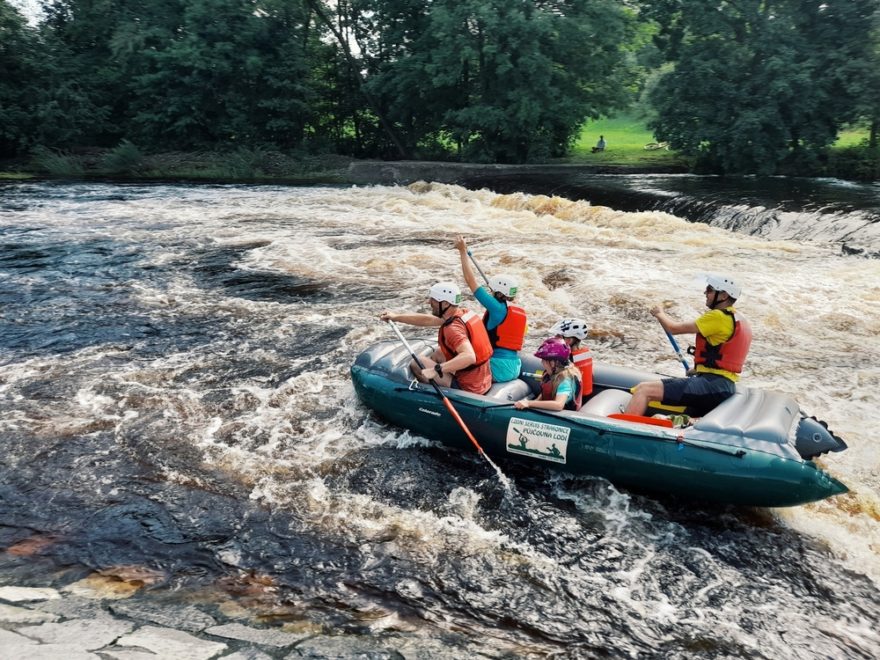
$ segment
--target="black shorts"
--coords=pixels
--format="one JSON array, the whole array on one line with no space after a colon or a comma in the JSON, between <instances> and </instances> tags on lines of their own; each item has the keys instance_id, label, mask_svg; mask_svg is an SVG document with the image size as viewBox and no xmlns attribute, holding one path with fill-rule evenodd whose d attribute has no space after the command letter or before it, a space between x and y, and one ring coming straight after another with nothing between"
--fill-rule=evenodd
<instances>
[{"instance_id":1,"label":"black shorts","mask_svg":"<svg viewBox=\"0 0 880 660\"><path fill-rule=\"evenodd\" d=\"M683 378L668 378L662 380L664 391L662 404L669 405L686 406L688 414L695 416L703 416L735 393L737 384L722 375L714 374L699 374L694 376Z\"/></svg>"}]
</instances>

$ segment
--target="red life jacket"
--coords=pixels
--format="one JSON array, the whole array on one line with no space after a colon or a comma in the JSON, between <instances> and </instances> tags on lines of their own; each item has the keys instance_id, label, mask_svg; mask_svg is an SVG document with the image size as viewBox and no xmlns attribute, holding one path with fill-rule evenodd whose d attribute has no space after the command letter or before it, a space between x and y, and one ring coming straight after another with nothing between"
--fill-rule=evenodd
<instances>
[{"instance_id":1,"label":"red life jacket","mask_svg":"<svg viewBox=\"0 0 880 660\"><path fill-rule=\"evenodd\" d=\"M715 369L721 369L733 373L741 373L752 339L752 331L748 322L737 313L725 309L720 310L732 317L734 324L734 331L729 339L715 346L711 346L704 336L697 333L695 340L695 364Z\"/></svg>"},{"instance_id":2,"label":"red life jacket","mask_svg":"<svg viewBox=\"0 0 880 660\"><path fill-rule=\"evenodd\" d=\"M593 357L588 347L582 347L572 352L571 359L574 364L580 369L582 377L581 386L581 397L590 395L593 389Z\"/></svg>"},{"instance_id":3,"label":"red life jacket","mask_svg":"<svg viewBox=\"0 0 880 660\"><path fill-rule=\"evenodd\" d=\"M508 303L506 317L496 328L488 329L489 312L485 313L482 320L487 329L492 346L517 351L521 350L523 345L527 327L527 318L524 308Z\"/></svg>"},{"instance_id":4,"label":"red life jacket","mask_svg":"<svg viewBox=\"0 0 880 660\"><path fill-rule=\"evenodd\" d=\"M445 336L445 329L454 322L463 323L476 357L475 363L459 371L467 371L485 364L492 355L493 349L484 325L480 319L475 313L459 307L454 314L444 321L438 332L438 344L446 360L450 360L457 354L454 348L448 345Z\"/></svg>"},{"instance_id":5,"label":"red life jacket","mask_svg":"<svg viewBox=\"0 0 880 660\"><path fill-rule=\"evenodd\" d=\"M545 373L542 378L541 385L541 400L551 401L556 399L556 393L552 385L552 376ZM565 404L564 409L569 410L577 410L580 408L581 396L581 383L575 378L575 390L573 398Z\"/></svg>"}]
</instances>

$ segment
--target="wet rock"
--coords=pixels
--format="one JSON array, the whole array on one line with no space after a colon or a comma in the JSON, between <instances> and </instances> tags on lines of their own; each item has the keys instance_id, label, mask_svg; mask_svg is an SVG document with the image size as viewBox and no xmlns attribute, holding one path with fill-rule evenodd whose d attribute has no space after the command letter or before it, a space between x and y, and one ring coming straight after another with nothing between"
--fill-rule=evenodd
<instances>
[{"instance_id":1,"label":"wet rock","mask_svg":"<svg viewBox=\"0 0 880 660\"><path fill-rule=\"evenodd\" d=\"M129 598L145 585L141 580L129 581L121 579L114 575L92 574L83 579L64 587L63 591L72 595L85 598L100 599L122 599Z\"/></svg>"},{"instance_id":2,"label":"wet rock","mask_svg":"<svg viewBox=\"0 0 880 660\"><path fill-rule=\"evenodd\" d=\"M147 621L165 627L171 627L190 632L199 632L216 624L215 618L192 606L177 606L168 604L156 605L148 603L130 602L119 602L109 605L110 611L115 614L142 621Z\"/></svg>"},{"instance_id":3,"label":"wet rock","mask_svg":"<svg viewBox=\"0 0 880 660\"><path fill-rule=\"evenodd\" d=\"M41 625L28 627L20 631L27 636L47 644L63 645L66 649L74 651L94 651L112 643L116 638L127 633L133 628L134 624L111 618L105 614L91 620L77 619L60 623L45 623Z\"/></svg>"},{"instance_id":4,"label":"wet rock","mask_svg":"<svg viewBox=\"0 0 880 660\"><path fill-rule=\"evenodd\" d=\"M189 660L207 660L226 650L227 644L202 640L188 633L168 628L145 626L117 640L115 645L111 650L116 653L123 647L135 647L148 650L163 658L185 658Z\"/></svg>"},{"instance_id":5,"label":"wet rock","mask_svg":"<svg viewBox=\"0 0 880 660\"><path fill-rule=\"evenodd\" d=\"M0 603L0 623L29 624L51 622L55 621L60 617L49 613L4 604Z\"/></svg>"},{"instance_id":6,"label":"wet rock","mask_svg":"<svg viewBox=\"0 0 880 660\"><path fill-rule=\"evenodd\" d=\"M298 645L291 654L287 655L285 660L298 660L303 658L327 660L349 660L353 658L360 660L405 660L405 656L398 652L393 645L385 641L363 636L319 636L308 639Z\"/></svg>"},{"instance_id":7,"label":"wet rock","mask_svg":"<svg viewBox=\"0 0 880 660\"><path fill-rule=\"evenodd\" d=\"M7 586L5 587L0 587L0 599L10 602L42 601L56 599L61 597L57 590L50 588L33 588L23 587Z\"/></svg>"},{"instance_id":8,"label":"wet rock","mask_svg":"<svg viewBox=\"0 0 880 660\"><path fill-rule=\"evenodd\" d=\"M293 645L308 636L304 634L297 635L293 633L270 629L261 629L249 627L238 623L232 623L205 629L206 634L280 648Z\"/></svg>"},{"instance_id":9,"label":"wet rock","mask_svg":"<svg viewBox=\"0 0 880 660\"><path fill-rule=\"evenodd\" d=\"M65 660L100 660L98 656L89 652L71 649L63 645L53 644L43 645L35 641L11 631L0 629L0 657L13 659L42 660L57 660L61 657Z\"/></svg>"},{"instance_id":10,"label":"wet rock","mask_svg":"<svg viewBox=\"0 0 880 660\"><path fill-rule=\"evenodd\" d=\"M416 636L394 636L379 638L364 636L347 635L333 636L320 635L308 639L296 646L293 653L286 656L285 660L293 660L297 659L348 660L355 658L359 660L439 660L447 658L473 657L475 654L461 647L459 651L451 653L449 644L439 640L434 640Z\"/></svg>"},{"instance_id":11,"label":"wet rock","mask_svg":"<svg viewBox=\"0 0 880 660\"><path fill-rule=\"evenodd\" d=\"M69 597L58 600L45 601L33 604L32 608L40 611L58 615L65 619L74 619L95 618L106 616L106 613L99 601L92 599L86 599L78 597Z\"/></svg>"},{"instance_id":12,"label":"wet rock","mask_svg":"<svg viewBox=\"0 0 880 660\"><path fill-rule=\"evenodd\" d=\"M159 660L159 656L147 651L129 650L117 650L114 648L110 650L102 650L100 654L104 657L111 658L114 660Z\"/></svg>"},{"instance_id":13,"label":"wet rock","mask_svg":"<svg viewBox=\"0 0 880 660\"><path fill-rule=\"evenodd\" d=\"M250 648L246 649L243 649L229 655L223 656L219 660L271 660L271 657L256 648Z\"/></svg>"}]
</instances>

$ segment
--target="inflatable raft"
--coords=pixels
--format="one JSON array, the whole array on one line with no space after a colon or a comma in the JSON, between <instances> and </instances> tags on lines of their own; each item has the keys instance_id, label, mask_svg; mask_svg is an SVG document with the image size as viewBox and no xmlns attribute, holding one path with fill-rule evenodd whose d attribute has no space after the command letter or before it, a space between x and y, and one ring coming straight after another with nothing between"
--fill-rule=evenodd
<instances>
[{"instance_id":1,"label":"inflatable raft","mask_svg":"<svg viewBox=\"0 0 880 660\"><path fill-rule=\"evenodd\" d=\"M660 378L657 374L595 362L594 367L594 391L579 411L516 410L511 402L539 393L538 359L525 356L520 380L495 384L485 396L454 389L442 389L487 454L495 460L510 459L579 474L602 477L625 487L729 504L772 507L801 505L847 492L847 487L811 461L825 452L846 450L846 444L821 422L804 414L793 399L781 393L738 386L735 395L690 425L676 429L668 419L628 418L621 414L630 397L629 389L638 382ZM373 345L358 356L350 371L359 399L385 420L456 449L475 450L432 386L415 382L409 369L410 353L401 343L390 341ZM417 355L429 355L436 344L423 340L410 342Z\"/></svg>"}]
</instances>

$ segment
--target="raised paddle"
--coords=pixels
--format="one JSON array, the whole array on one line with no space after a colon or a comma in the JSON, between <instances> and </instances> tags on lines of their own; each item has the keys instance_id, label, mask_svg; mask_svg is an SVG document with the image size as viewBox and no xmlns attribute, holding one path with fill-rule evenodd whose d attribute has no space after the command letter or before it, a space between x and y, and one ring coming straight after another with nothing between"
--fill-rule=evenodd
<instances>
[{"instance_id":1,"label":"raised paddle","mask_svg":"<svg viewBox=\"0 0 880 660\"><path fill-rule=\"evenodd\" d=\"M495 470L505 487L509 489L511 488L509 481L494 462L486 454L449 399L445 395L438 384L433 380L430 381L436 392L441 398L444 405L455 420L478 451L489 463ZM425 368L423 363L412 348L400 331L395 322L389 319L388 322L398 337L403 343L416 363L421 369Z\"/></svg>"},{"instance_id":2,"label":"raised paddle","mask_svg":"<svg viewBox=\"0 0 880 660\"><path fill-rule=\"evenodd\" d=\"M487 277L480 267L479 265L473 256L472 252L468 248L467 254L478 271L483 278L487 285L489 285L489 281Z\"/></svg>"}]
</instances>

